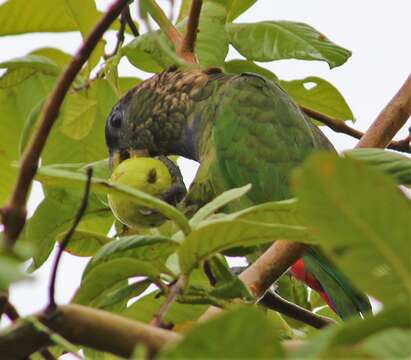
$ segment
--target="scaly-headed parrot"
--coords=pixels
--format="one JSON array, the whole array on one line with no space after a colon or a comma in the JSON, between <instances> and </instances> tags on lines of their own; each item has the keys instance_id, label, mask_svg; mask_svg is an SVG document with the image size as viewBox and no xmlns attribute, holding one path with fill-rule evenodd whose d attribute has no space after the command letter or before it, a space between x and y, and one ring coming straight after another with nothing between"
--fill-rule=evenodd
<instances>
[{"instance_id":1,"label":"scaly-headed parrot","mask_svg":"<svg viewBox=\"0 0 411 360\"><path fill-rule=\"evenodd\" d=\"M253 73L227 74L217 68L181 70L171 68L146 80L128 92L113 108L106 122L106 140L112 166L134 154L142 154L151 156L178 155L197 161L200 165L195 178L184 200L185 205L198 208L226 190L252 183L252 188L246 195L224 210L236 211L249 206L271 201L283 200L291 197L289 183L290 173L314 150L323 149L334 151L333 147L319 129L308 120L289 96L274 82ZM301 259L290 269L295 276L320 293L327 303L343 318L356 314L364 314L370 311L370 305L366 296L359 293L329 261L315 248L310 248Z\"/></svg>"}]
</instances>

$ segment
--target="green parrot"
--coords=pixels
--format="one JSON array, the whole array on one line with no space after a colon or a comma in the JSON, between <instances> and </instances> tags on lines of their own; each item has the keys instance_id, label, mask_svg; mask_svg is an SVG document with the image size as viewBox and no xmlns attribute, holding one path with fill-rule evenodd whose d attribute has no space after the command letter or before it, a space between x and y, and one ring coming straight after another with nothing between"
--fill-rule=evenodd
<instances>
[{"instance_id":1,"label":"green parrot","mask_svg":"<svg viewBox=\"0 0 411 360\"><path fill-rule=\"evenodd\" d=\"M200 165L195 178L183 201L186 207L197 209L228 189L252 183L252 188L244 197L227 207L225 211L236 211L252 205L290 198L289 178L292 171L314 150L323 149L334 151L333 147L320 130L307 119L289 96L275 83L261 76L252 73L226 74L220 68L180 70L173 67L146 80L128 92L113 108L106 122L106 139L112 167L130 156L138 155L151 156L178 155L197 161ZM315 248L311 248L290 270L295 276L320 293L325 300L342 318L370 312L370 305L367 297L355 290L339 271Z\"/></svg>"}]
</instances>

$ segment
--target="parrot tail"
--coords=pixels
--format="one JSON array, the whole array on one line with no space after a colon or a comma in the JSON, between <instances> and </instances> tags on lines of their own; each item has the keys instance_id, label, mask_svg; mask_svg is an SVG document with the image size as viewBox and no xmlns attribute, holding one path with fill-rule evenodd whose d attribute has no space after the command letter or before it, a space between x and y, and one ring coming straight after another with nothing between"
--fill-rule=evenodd
<instances>
[{"instance_id":1,"label":"parrot tail","mask_svg":"<svg viewBox=\"0 0 411 360\"><path fill-rule=\"evenodd\" d=\"M292 275L297 279L303 282L312 289L318 292L319 294L335 313L344 320L352 316L365 316L371 313L372 309L368 297L364 294L362 294L354 288L341 272L334 266L316 249L310 248L291 268Z\"/></svg>"}]
</instances>

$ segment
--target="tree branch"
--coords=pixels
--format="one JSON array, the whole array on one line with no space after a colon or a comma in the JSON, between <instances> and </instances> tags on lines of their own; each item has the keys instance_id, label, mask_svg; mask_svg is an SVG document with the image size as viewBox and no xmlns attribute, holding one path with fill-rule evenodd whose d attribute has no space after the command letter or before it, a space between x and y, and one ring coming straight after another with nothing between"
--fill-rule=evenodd
<instances>
[{"instance_id":1,"label":"tree branch","mask_svg":"<svg viewBox=\"0 0 411 360\"><path fill-rule=\"evenodd\" d=\"M178 51L178 55L188 62L193 63L198 63L195 53L195 45L197 36L199 21L202 5L202 0L193 0L191 6L188 21L186 32L181 44L181 46Z\"/></svg>"},{"instance_id":2,"label":"tree branch","mask_svg":"<svg viewBox=\"0 0 411 360\"><path fill-rule=\"evenodd\" d=\"M87 179L83 196L80 206L74 219L72 225L65 235L63 239L60 243L58 249L53 265L51 273L49 289L49 303L46 311L50 312L54 311L56 307L55 298L55 287L58 267L63 253L73 235L85 212L87 208L90 191L91 184L91 180L93 171L92 167L87 167Z\"/></svg>"},{"instance_id":3,"label":"tree branch","mask_svg":"<svg viewBox=\"0 0 411 360\"><path fill-rule=\"evenodd\" d=\"M104 15L80 48L60 78L45 107L42 119L33 138L27 147L21 159L20 169L15 187L10 199L7 204L2 210L2 221L4 225L4 238L7 245L12 246L17 239L25 224L26 216L26 202L30 190L31 184L37 170L38 163L40 156L52 127L58 116L60 108L63 102L64 98L76 76L90 56L94 48L105 32L112 23L119 15L124 7L128 4L128 0L116 0L108 9Z\"/></svg>"},{"instance_id":4,"label":"tree branch","mask_svg":"<svg viewBox=\"0 0 411 360\"><path fill-rule=\"evenodd\" d=\"M277 294L269 291L264 295L259 302L268 308L278 312L289 317L302 322L311 326L315 328L320 329L325 327L337 323L330 318L318 315L306 309L284 299Z\"/></svg>"},{"instance_id":5,"label":"tree branch","mask_svg":"<svg viewBox=\"0 0 411 360\"><path fill-rule=\"evenodd\" d=\"M74 344L87 347L125 357L129 357L138 343L143 343L151 352L157 352L165 345L181 339L181 335L122 317L108 312L77 305L58 306L52 317L42 313L35 316L38 320L51 330ZM7 359L23 358L47 346L52 345L52 341L47 333L39 331L30 323L22 321L0 333L0 354Z\"/></svg>"},{"instance_id":6,"label":"tree branch","mask_svg":"<svg viewBox=\"0 0 411 360\"><path fill-rule=\"evenodd\" d=\"M377 118L364 135L356 146L358 148L369 148L371 147L384 148L389 144L391 140L406 122L411 115L411 75L409 75L406 81L388 104L382 111Z\"/></svg>"},{"instance_id":7,"label":"tree branch","mask_svg":"<svg viewBox=\"0 0 411 360\"><path fill-rule=\"evenodd\" d=\"M353 128L347 125L345 122L335 118L330 117L326 115L315 111L309 108L300 105L301 110L307 115L312 118L321 122L336 132L343 133L347 135L351 136L357 139L361 139L364 133ZM411 139L409 135L407 137L401 140L397 141L391 141L388 146L390 149L403 152L411 153L411 148L410 143Z\"/></svg>"},{"instance_id":8,"label":"tree branch","mask_svg":"<svg viewBox=\"0 0 411 360\"><path fill-rule=\"evenodd\" d=\"M261 298L273 283L293 264L299 259L307 247L305 244L287 241L285 240L277 240L273 245L250 266L239 275L239 277L250 290L257 299ZM205 321L222 311L220 309L212 306L200 317L199 321Z\"/></svg>"},{"instance_id":9,"label":"tree branch","mask_svg":"<svg viewBox=\"0 0 411 360\"><path fill-rule=\"evenodd\" d=\"M139 31L136 26L131 16L129 6L128 6L124 9L125 13L125 16L127 24L134 36L136 37L140 35Z\"/></svg>"},{"instance_id":10,"label":"tree branch","mask_svg":"<svg viewBox=\"0 0 411 360\"><path fill-rule=\"evenodd\" d=\"M170 288L165 302L161 306L158 312L154 316L150 324L150 325L158 327L162 327L164 318L166 315L172 304L179 295L182 294L187 284L187 278L183 275L178 278L178 279Z\"/></svg>"}]
</instances>

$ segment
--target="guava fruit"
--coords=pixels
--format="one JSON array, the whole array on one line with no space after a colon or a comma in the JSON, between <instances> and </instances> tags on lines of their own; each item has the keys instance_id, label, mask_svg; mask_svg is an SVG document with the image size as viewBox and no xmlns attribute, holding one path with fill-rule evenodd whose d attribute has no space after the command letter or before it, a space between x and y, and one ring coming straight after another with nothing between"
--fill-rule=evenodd
<instances>
[{"instance_id":1,"label":"guava fruit","mask_svg":"<svg viewBox=\"0 0 411 360\"><path fill-rule=\"evenodd\" d=\"M111 176L110 180L119 184L123 184L157 197L169 189L172 184L172 178L166 165L161 161L157 159L148 157L134 157L123 161L115 168ZM160 226L166 219L160 213L151 213L150 209L141 206L121 195L114 193L108 195L108 203L113 213L118 220L129 227L134 228Z\"/></svg>"}]
</instances>

